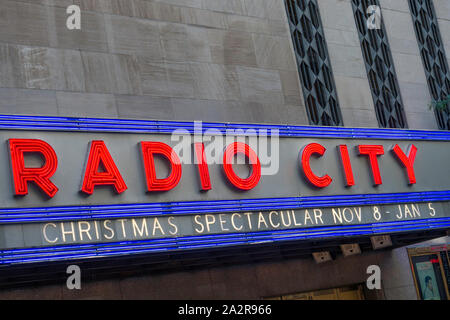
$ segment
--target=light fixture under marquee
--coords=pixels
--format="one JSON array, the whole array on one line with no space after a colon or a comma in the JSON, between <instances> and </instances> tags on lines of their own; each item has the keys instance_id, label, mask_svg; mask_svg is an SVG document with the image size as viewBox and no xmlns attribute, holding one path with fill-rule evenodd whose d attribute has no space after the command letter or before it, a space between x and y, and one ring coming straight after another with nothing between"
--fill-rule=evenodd
<instances>
[{"instance_id":1,"label":"light fixture under marquee","mask_svg":"<svg viewBox=\"0 0 450 320\"><path fill-rule=\"evenodd\" d=\"M388 235L378 235L376 236L372 236L371 239L372 246L375 250L384 248L392 246L392 244L391 237Z\"/></svg>"},{"instance_id":2,"label":"light fixture under marquee","mask_svg":"<svg viewBox=\"0 0 450 320\"><path fill-rule=\"evenodd\" d=\"M333 259L329 251L324 251L320 252L316 252L312 253L313 256L316 263L320 264L328 261L332 261Z\"/></svg>"},{"instance_id":3,"label":"light fixture under marquee","mask_svg":"<svg viewBox=\"0 0 450 320\"><path fill-rule=\"evenodd\" d=\"M354 243L352 244L344 244L340 245L341 250L343 254L345 257L354 255L361 254L361 250L359 245L358 243Z\"/></svg>"}]
</instances>

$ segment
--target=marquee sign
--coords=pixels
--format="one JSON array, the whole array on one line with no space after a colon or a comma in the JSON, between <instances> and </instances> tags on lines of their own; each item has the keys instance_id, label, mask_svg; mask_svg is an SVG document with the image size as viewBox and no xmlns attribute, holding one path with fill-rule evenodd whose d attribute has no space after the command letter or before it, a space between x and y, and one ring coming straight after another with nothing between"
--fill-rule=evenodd
<instances>
[{"instance_id":1,"label":"marquee sign","mask_svg":"<svg viewBox=\"0 0 450 320\"><path fill-rule=\"evenodd\" d=\"M56 152L47 142L37 139L8 139L15 195L28 195L28 183L33 183L50 198L54 197L59 189L50 179L57 170L58 164ZM182 174L182 163L173 148L163 142L147 141L141 141L140 144L147 188L147 192L168 191L174 189L180 181ZM103 140L91 140L90 147L83 181L80 191L91 196L96 186L110 186L119 194L127 191L127 186L116 164ZM235 187L242 190L251 190L257 186L261 178L261 166L259 158L255 151L247 144L242 142L234 142L225 147L222 166L226 179ZM309 143L302 149L300 157L301 170L308 183L318 188L324 188L329 186L333 180L328 174L317 176L311 167L311 156L316 155L323 156L326 150L324 146L318 143ZM384 145L367 145L357 145L358 154L367 156L373 179L374 186L383 184L378 160L378 156L384 155ZM396 143L391 149L392 153L399 161L406 171L408 184L416 184L414 165L418 148L412 143L407 154ZM207 159L205 155L205 147L203 143L195 143L194 146L201 185L200 190L207 191L212 189ZM355 181L347 144L340 144L338 148L347 187L355 186ZM233 169L233 158L240 152L247 157L251 166L250 176L242 179ZM165 178L157 178L154 155L160 155L164 156L170 168L170 175ZM25 167L25 156L27 154L39 154L43 159L44 164L40 167ZM99 173L100 166L105 170Z\"/></svg>"},{"instance_id":2,"label":"marquee sign","mask_svg":"<svg viewBox=\"0 0 450 320\"><path fill-rule=\"evenodd\" d=\"M178 122L39 117L0 116L0 142L5 146L0 153L0 263L6 265L16 263L211 247L277 241L393 233L414 230L450 227L450 133L412 130L325 128L293 126L221 124Z\"/></svg>"}]
</instances>

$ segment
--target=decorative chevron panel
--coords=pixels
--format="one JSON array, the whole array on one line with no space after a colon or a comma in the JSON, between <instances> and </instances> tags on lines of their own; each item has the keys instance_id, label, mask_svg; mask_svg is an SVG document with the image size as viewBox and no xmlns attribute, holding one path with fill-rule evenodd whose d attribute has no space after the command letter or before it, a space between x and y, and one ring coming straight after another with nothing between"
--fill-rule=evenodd
<instances>
[{"instance_id":1,"label":"decorative chevron panel","mask_svg":"<svg viewBox=\"0 0 450 320\"><path fill-rule=\"evenodd\" d=\"M446 99L450 92L450 74L445 52L441 37L435 10L431 0L408 0L413 21L415 31L427 79L430 94L435 101ZM448 103L446 108L439 110L435 110L435 113L439 128L445 130L450 130L450 107Z\"/></svg>"},{"instance_id":2,"label":"decorative chevron panel","mask_svg":"<svg viewBox=\"0 0 450 320\"><path fill-rule=\"evenodd\" d=\"M407 123L400 93L396 74L383 20L381 19L378 29L369 29L367 23L368 20L374 13L367 9L371 6L376 6L380 9L379 0L351 0L356 24L360 40L362 52L366 67L369 82L374 102L377 119L380 127L387 128L407 128Z\"/></svg>"},{"instance_id":3,"label":"decorative chevron panel","mask_svg":"<svg viewBox=\"0 0 450 320\"><path fill-rule=\"evenodd\" d=\"M338 100L331 66L319 11L318 8L317 0L285 0L288 19L300 75L307 112L309 118L310 124L314 125L331 126L342 126L343 122Z\"/></svg>"}]
</instances>

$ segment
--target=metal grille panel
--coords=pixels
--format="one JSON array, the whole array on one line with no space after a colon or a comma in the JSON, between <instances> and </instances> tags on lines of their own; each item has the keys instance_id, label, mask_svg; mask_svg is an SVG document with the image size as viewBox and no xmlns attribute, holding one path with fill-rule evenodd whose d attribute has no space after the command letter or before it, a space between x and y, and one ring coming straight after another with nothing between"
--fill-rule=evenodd
<instances>
[{"instance_id":1,"label":"metal grille panel","mask_svg":"<svg viewBox=\"0 0 450 320\"><path fill-rule=\"evenodd\" d=\"M431 0L408 0L413 21L415 31L418 42L424 68L427 79L428 87L433 100L438 101L447 97L450 93L450 74L445 52L441 37L434 6ZM450 130L450 107L447 103L447 108L440 110L435 110L438 127L443 130Z\"/></svg>"},{"instance_id":2,"label":"metal grille panel","mask_svg":"<svg viewBox=\"0 0 450 320\"><path fill-rule=\"evenodd\" d=\"M306 108L310 123L311 125L334 126L342 126L343 122L336 91L335 84L321 21L317 0L285 0L288 19L298 65L298 69L302 85Z\"/></svg>"},{"instance_id":3,"label":"metal grille panel","mask_svg":"<svg viewBox=\"0 0 450 320\"><path fill-rule=\"evenodd\" d=\"M378 0L352 0L352 6L355 20L360 40L362 52L365 63L368 78L374 102L377 119L380 127L387 128L407 128L407 123L392 57L384 24L381 19L380 29L368 29L367 22L370 16L368 12L368 8L373 5L380 7Z\"/></svg>"}]
</instances>

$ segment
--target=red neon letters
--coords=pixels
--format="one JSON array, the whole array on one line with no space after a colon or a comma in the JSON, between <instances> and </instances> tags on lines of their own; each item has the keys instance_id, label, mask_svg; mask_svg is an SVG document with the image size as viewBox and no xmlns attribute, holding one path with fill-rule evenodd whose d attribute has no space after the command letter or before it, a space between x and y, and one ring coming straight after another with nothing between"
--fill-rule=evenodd
<instances>
[{"instance_id":1,"label":"red neon letters","mask_svg":"<svg viewBox=\"0 0 450 320\"><path fill-rule=\"evenodd\" d=\"M58 162L56 154L52 147L44 141L35 139L9 139L9 146L15 195L28 195L28 183L32 182L51 198L58 192L58 187L50 180L57 170ZM169 191L178 185L182 176L182 165L180 159L174 150L167 144L160 142L143 142L140 145L145 172L147 191ZM249 145L241 142L233 142L225 148L223 156L223 170L228 181L235 187L242 190L251 190L257 186L261 178L261 164L257 154ZM93 194L95 186L113 186L116 192L121 193L127 190L127 186L104 142L100 140L93 140L90 146L81 191L89 195ZM311 167L310 161L313 156L322 157L327 149L319 143L310 143L303 148L300 155L301 168L304 174L305 179L315 187L322 188L328 187L333 180L327 173L322 176L316 175ZM383 184L378 159L384 152L383 145L357 145L357 154L367 156L375 185ZM406 170L408 184L416 184L414 165L418 149L414 144L410 145L406 154L397 143L390 151ZM203 143L194 143L193 148L202 191L207 191L213 189ZM348 145L344 144L337 146L346 186L350 187L356 184L349 153ZM233 169L233 161L237 154L243 154L249 161L251 170L248 178L240 178ZM154 155L163 156L170 166L169 175L165 178L157 178ZM25 166L25 156L29 153L37 153L43 158L44 164L38 168Z\"/></svg>"},{"instance_id":2,"label":"red neon letters","mask_svg":"<svg viewBox=\"0 0 450 320\"><path fill-rule=\"evenodd\" d=\"M41 140L33 139L9 139L9 145L12 169L14 185L15 195L28 195L28 182L34 182L45 194L51 198L59 191L55 184L50 181L50 179L56 171L58 163L56 154L52 147L47 143ZM26 168L24 156L25 153L40 153L44 159L44 165L39 168Z\"/></svg>"},{"instance_id":3,"label":"red neon letters","mask_svg":"<svg viewBox=\"0 0 450 320\"><path fill-rule=\"evenodd\" d=\"M409 182L409 184L415 184L416 182L414 167L415 158L417 153L417 149L418 148L413 145L410 146L408 151L408 155L405 154L400 147L399 147L397 143L393 148L392 151L397 157L403 165L406 168Z\"/></svg>"},{"instance_id":4,"label":"red neon letters","mask_svg":"<svg viewBox=\"0 0 450 320\"><path fill-rule=\"evenodd\" d=\"M311 143L303 148L301 159L301 165L305 176L310 183L319 188L324 188L331 184L332 180L330 176L326 175L319 177L313 173L310 164L310 159L313 154L317 154L321 156L325 153L326 149L321 145L317 143Z\"/></svg>"},{"instance_id":5,"label":"red neon letters","mask_svg":"<svg viewBox=\"0 0 450 320\"><path fill-rule=\"evenodd\" d=\"M141 147L146 177L147 187L148 191L167 191L173 189L180 181L182 174L181 162L178 156L171 147L164 143L160 142L141 142ZM156 175L154 160L154 154L159 154L165 157L169 162L171 166L171 172L167 178L162 179L158 179Z\"/></svg>"},{"instance_id":6,"label":"red neon letters","mask_svg":"<svg viewBox=\"0 0 450 320\"><path fill-rule=\"evenodd\" d=\"M210 178L209 171L205 154L204 149L204 144L202 143L195 143L194 146L197 163L200 178L201 186L201 190L204 191L210 190L212 188Z\"/></svg>"},{"instance_id":7,"label":"red neon letters","mask_svg":"<svg viewBox=\"0 0 450 320\"><path fill-rule=\"evenodd\" d=\"M383 146L379 145L360 145L358 148L360 156L361 155L366 155L368 156L372 172L375 186L376 185L381 185L382 183L381 175L378 163L377 155L384 155L384 150Z\"/></svg>"},{"instance_id":8,"label":"red neon letters","mask_svg":"<svg viewBox=\"0 0 450 320\"><path fill-rule=\"evenodd\" d=\"M225 174L232 185L242 190L249 190L254 188L258 183L261 177L261 167L259 159L254 150L250 148L247 144L239 142L235 142L227 146L225 150L223 158L223 167ZM232 165L234 156L239 153L243 153L247 157L252 168L251 173L249 177L245 179L240 178L234 171Z\"/></svg>"},{"instance_id":9,"label":"red neon letters","mask_svg":"<svg viewBox=\"0 0 450 320\"><path fill-rule=\"evenodd\" d=\"M346 186L350 187L351 186L355 185L355 183L352 168L348 151L347 145L341 145L338 147L340 153L342 165L343 167L346 180Z\"/></svg>"},{"instance_id":10,"label":"red neon letters","mask_svg":"<svg viewBox=\"0 0 450 320\"><path fill-rule=\"evenodd\" d=\"M121 193L125 191L127 187L106 146L104 142L100 140L93 140L91 144L89 155L85 171L84 179L81 191L89 195L93 193L96 185L113 185L117 193ZM101 165L105 171L98 172Z\"/></svg>"}]
</instances>

